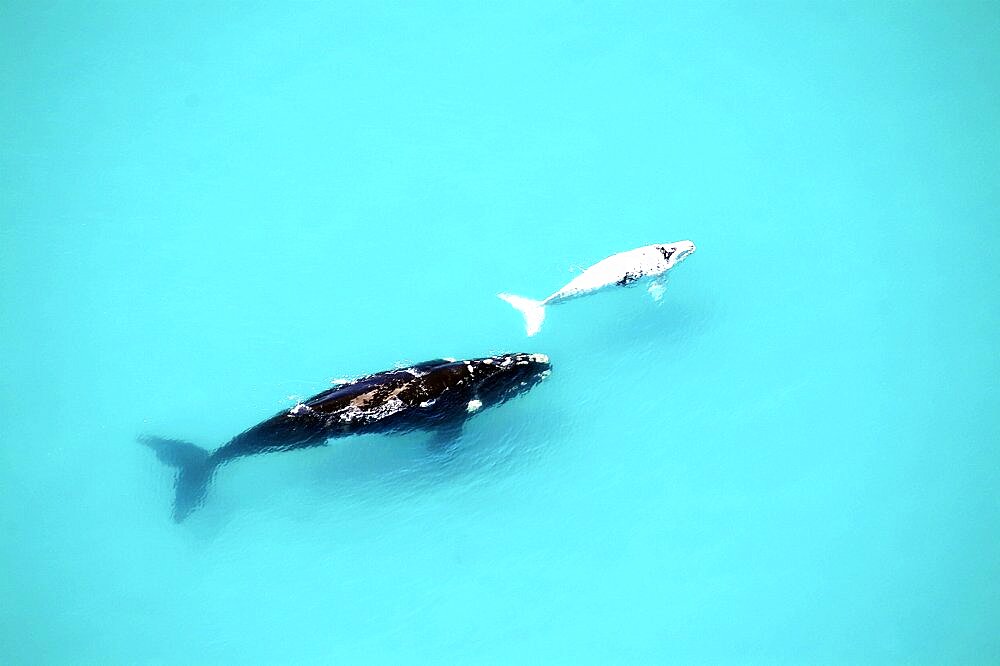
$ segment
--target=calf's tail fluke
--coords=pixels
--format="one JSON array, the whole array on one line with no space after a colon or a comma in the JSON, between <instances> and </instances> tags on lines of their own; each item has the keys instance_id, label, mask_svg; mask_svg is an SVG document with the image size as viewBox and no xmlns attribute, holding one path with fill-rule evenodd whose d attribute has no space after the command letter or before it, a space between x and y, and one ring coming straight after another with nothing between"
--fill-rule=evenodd
<instances>
[{"instance_id":1,"label":"calf's tail fluke","mask_svg":"<svg viewBox=\"0 0 1000 666\"><path fill-rule=\"evenodd\" d=\"M175 522L181 522L196 508L202 504L217 464L208 451L185 441L148 436L141 436L139 441L152 449L161 461L175 468L177 472L175 479L175 496L173 516Z\"/></svg>"},{"instance_id":2,"label":"calf's tail fluke","mask_svg":"<svg viewBox=\"0 0 1000 666\"><path fill-rule=\"evenodd\" d=\"M524 317L525 321L526 332L529 337L534 335L540 330L545 317L545 309L544 302L524 297L503 293L497 295L505 301L521 312Z\"/></svg>"}]
</instances>

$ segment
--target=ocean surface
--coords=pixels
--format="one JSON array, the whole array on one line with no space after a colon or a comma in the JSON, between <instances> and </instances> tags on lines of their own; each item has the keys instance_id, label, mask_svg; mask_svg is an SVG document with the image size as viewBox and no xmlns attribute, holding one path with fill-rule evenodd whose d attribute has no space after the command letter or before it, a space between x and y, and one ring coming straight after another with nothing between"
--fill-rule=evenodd
<instances>
[{"instance_id":1,"label":"ocean surface","mask_svg":"<svg viewBox=\"0 0 1000 666\"><path fill-rule=\"evenodd\" d=\"M0 664L665 663L996 664L1000 659L1000 8L997 2L300 3L16 1L0 8ZM203 507L179 526L170 519L174 474L135 438L150 433L212 447L341 378L441 356L472 357L510 351L548 353L554 373L531 392L470 420L451 457L428 456L427 434L354 437L314 449L243 459L221 470ZM501 290L541 299L610 253L685 238L699 250L675 271L659 305L638 287L552 307L541 334L527 339L519 313L495 297Z\"/></svg>"}]
</instances>

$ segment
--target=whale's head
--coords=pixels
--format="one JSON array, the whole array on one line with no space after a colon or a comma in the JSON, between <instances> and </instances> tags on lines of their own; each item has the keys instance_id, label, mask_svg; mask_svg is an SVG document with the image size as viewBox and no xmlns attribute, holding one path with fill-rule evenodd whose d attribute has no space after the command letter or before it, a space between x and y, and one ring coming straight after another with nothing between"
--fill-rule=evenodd
<instances>
[{"instance_id":1,"label":"whale's head","mask_svg":"<svg viewBox=\"0 0 1000 666\"><path fill-rule=\"evenodd\" d=\"M530 389L551 374L551 365L547 355L534 353L513 353L494 356L471 361L471 373L476 386L476 393L484 406L490 406L501 403Z\"/></svg>"},{"instance_id":2,"label":"whale's head","mask_svg":"<svg viewBox=\"0 0 1000 666\"><path fill-rule=\"evenodd\" d=\"M672 243L659 245L655 246L657 251L662 255L666 263L666 269L672 268L681 262L695 252L696 248L695 244L688 240L683 240Z\"/></svg>"}]
</instances>

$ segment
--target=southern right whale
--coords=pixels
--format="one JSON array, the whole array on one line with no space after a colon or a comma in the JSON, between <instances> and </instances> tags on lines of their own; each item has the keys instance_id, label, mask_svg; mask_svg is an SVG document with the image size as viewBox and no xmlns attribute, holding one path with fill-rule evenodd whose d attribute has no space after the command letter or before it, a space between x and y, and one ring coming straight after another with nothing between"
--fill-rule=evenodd
<instances>
[{"instance_id":1,"label":"southern right whale","mask_svg":"<svg viewBox=\"0 0 1000 666\"><path fill-rule=\"evenodd\" d=\"M220 466L243 456L323 445L328 439L368 433L399 433L417 430L435 431L442 440L459 435L465 420L482 409L498 405L528 390L550 374L549 358L543 354L513 353L466 360L439 359L367 375L326 390L252 427L211 452L184 441L148 436L139 437L139 441L153 449L161 461L176 468L173 520L180 522L203 502L209 483Z\"/></svg>"},{"instance_id":2,"label":"southern right whale","mask_svg":"<svg viewBox=\"0 0 1000 666\"><path fill-rule=\"evenodd\" d=\"M520 311L524 317L527 336L533 336L540 330L545 316L545 306L558 304L611 287L631 286L645 278L650 280L648 290L653 298L659 302L665 288L666 273L693 253L697 247L690 240L666 244L654 244L619 253L606 258L591 266L560 289L541 301L505 293L497 295Z\"/></svg>"}]
</instances>

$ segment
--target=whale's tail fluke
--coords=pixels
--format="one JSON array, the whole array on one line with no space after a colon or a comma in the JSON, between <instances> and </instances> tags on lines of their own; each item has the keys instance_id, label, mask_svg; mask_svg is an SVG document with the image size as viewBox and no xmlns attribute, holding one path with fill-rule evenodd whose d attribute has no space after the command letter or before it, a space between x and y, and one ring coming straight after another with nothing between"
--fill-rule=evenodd
<instances>
[{"instance_id":1,"label":"whale's tail fluke","mask_svg":"<svg viewBox=\"0 0 1000 666\"><path fill-rule=\"evenodd\" d=\"M500 293L498 296L520 311L524 317L525 321L526 332L529 337L534 335L540 330L545 317L545 309L544 302L505 293Z\"/></svg>"},{"instance_id":2,"label":"whale's tail fluke","mask_svg":"<svg viewBox=\"0 0 1000 666\"><path fill-rule=\"evenodd\" d=\"M181 522L196 508L202 504L209 484L216 468L216 463L209 452L188 442L148 436L141 436L139 441L153 449L160 460L168 465L176 468L174 512L173 517L176 522Z\"/></svg>"}]
</instances>

